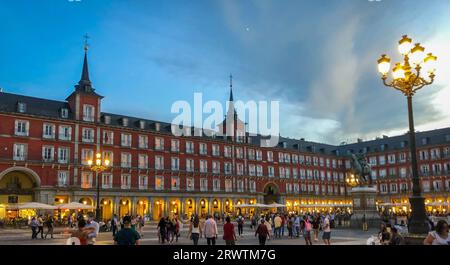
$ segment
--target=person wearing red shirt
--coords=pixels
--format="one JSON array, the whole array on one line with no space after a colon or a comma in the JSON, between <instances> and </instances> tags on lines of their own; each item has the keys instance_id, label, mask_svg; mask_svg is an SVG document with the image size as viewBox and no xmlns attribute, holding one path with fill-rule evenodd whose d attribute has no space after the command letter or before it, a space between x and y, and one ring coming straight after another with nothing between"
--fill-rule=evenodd
<instances>
[{"instance_id":1,"label":"person wearing red shirt","mask_svg":"<svg viewBox=\"0 0 450 265\"><path fill-rule=\"evenodd\" d=\"M231 222L231 220L229 216L226 217L226 222L224 225L223 229L224 233L223 237L224 241L225 239L226 245L235 245L236 237L234 226Z\"/></svg>"}]
</instances>

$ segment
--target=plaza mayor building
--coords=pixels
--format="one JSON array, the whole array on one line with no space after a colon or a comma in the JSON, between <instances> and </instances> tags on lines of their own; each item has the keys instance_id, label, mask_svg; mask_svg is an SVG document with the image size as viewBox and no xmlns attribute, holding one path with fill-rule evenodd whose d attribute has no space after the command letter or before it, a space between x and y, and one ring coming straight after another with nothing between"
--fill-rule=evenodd
<instances>
[{"instance_id":1,"label":"plaza mayor building","mask_svg":"<svg viewBox=\"0 0 450 265\"><path fill-rule=\"evenodd\" d=\"M350 154L364 153L372 167L372 177L378 188L377 204L382 205L390 204L400 206L397 210L408 210L407 200L412 189L408 134L337 146L281 137L276 147L261 147L262 137L250 137L233 108L229 108L228 114L233 122L234 136L193 136L195 128L188 128L187 136L176 137L171 133L171 123L102 112L102 98L93 87L89 75L86 48L81 78L74 90L65 100L58 101L0 92L0 206L0 219L10 214L5 205L32 201L55 205L70 202L79 202L96 207L97 182L96 175L88 164L88 160L95 160L95 154L99 152L110 160L110 166L99 174L100 202L102 217L108 220L114 213L119 215L132 214L146 215L153 219L172 214L236 213L238 209L246 213L252 211L252 207L240 209L239 205L262 203L280 203L286 205L288 211L303 211L337 209L351 211L352 201L350 190L345 183L346 172L350 169ZM450 128L417 133L417 142L422 191L426 199L427 211L448 211L450 184ZM234 101L230 83L230 102Z\"/></svg>"}]
</instances>

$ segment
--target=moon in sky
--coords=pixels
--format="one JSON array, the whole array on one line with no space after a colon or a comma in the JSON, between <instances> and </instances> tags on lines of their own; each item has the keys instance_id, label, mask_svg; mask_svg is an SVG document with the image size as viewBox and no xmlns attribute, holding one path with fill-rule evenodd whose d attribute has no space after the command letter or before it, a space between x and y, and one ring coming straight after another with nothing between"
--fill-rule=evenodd
<instances>
[{"instance_id":1,"label":"moon in sky","mask_svg":"<svg viewBox=\"0 0 450 265\"><path fill-rule=\"evenodd\" d=\"M246 31L250 31L250 28L248 27L245 28Z\"/></svg>"}]
</instances>

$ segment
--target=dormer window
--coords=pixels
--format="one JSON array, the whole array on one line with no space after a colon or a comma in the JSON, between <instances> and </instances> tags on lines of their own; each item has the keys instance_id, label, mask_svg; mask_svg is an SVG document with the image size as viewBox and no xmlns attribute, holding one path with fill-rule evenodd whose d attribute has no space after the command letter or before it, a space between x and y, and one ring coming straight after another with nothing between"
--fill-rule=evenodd
<instances>
[{"instance_id":1,"label":"dormer window","mask_svg":"<svg viewBox=\"0 0 450 265\"><path fill-rule=\"evenodd\" d=\"M160 126L161 128L160 123L155 123L155 129L156 131L160 131Z\"/></svg>"},{"instance_id":2,"label":"dormer window","mask_svg":"<svg viewBox=\"0 0 450 265\"><path fill-rule=\"evenodd\" d=\"M191 127L184 127L184 136L191 136Z\"/></svg>"},{"instance_id":3,"label":"dormer window","mask_svg":"<svg viewBox=\"0 0 450 265\"><path fill-rule=\"evenodd\" d=\"M66 108L61 108L60 113L61 118L67 119L68 118L69 110Z\"/></svg>"},{"instance_id":4,"label":"dormer window","mask_svg":"<svg viewBox=\"0 0 450 265\"><path fill-rule=\"evenodd\" d=\"M122 118L122 126L126 126L124 127L128 126L128 118Z\"/></svg>"},{"instance_id":5,"label":"dormer window","mask_svg":"<svg viewBox=\"0 0 450 265\"><path fill-rule=\"evenodd\" d=\"M145 129L145 121L141 120L139 122L139 128L141 129Z\"/></svg>"},{"instance_id":6,"label":"dormer window","mask_svg":"<svg viewBox=\"0 0 450 265\"><path fill-rule=\"evenodd\" d=\"M111 116L105 115L104 118L104 123L109 125L111 122Z\"/></svg>"},{"instance_id":7,"label":"dormer window","mask_svg":"<svg viewBox=\"0 0 450 265\"><path fill-rule=\"evenodd\" d=\"M95 112L95 110L93 106L91 105L83 105L83 120L86 121L90 122L94 122Z\"/></svg>"},{"instance_id":8,"label":"dormer window","mask_svg":"<svg viewBox=\"0 0 450 265\"><path fill-rule=\"evenodd\" d=\"M445 136L446 142L450 142L450 134L449 134Z\"/></svg>"},{"instance_id":9,"label":"dormer window","mask_svg":"<svg viewBox=\"0 0 450 265\"><path fill-rule=\"evenodd\" d=\"M426 137L424 138L422 138L422 145L424 145L428 144L428 138Z\"/></svg>"},{"instance_id":10,"label":"dormer window","mask_svg":"<svg viewBox=\"0 0 450 265\"><path fill-rule=\"evenodd\" d=\"M17 107L17 111L21 113L25 113L26 111L26 103L20 102L18 102Z\"/></svg>"}]
</instances>

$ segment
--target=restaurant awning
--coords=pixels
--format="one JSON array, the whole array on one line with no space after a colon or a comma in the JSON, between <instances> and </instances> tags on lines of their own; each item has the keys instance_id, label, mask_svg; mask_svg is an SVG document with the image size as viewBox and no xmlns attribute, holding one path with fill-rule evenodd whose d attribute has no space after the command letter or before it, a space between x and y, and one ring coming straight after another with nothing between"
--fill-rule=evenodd
<instances>
[{"instance_id":1,"label":"restaurant awning","mask_svg":"<svg viewBox=\"0 0 450 265\"><path fill-rule=\"evenodd\" d=\"M93 206L84 204L76 202L72 202L70 203L63 204L57 205L58 210L59 209L67 209L71 210L84 209L92 209L95 207Z\"/></svg>"}]
</instances>

